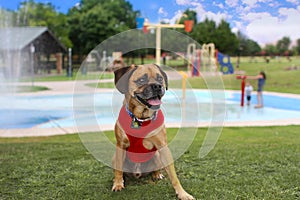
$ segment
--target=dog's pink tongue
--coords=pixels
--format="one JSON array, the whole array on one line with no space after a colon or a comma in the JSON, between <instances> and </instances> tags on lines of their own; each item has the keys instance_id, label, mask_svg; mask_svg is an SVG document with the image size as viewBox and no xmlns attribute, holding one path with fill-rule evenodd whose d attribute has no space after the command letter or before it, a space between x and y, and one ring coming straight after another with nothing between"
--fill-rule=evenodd
<instances>
[{"instance_id":1,"label":"dog's pink tongue","mask_svg":"<svg viewBox=\"0 0 300 200\"><path fill-rule=\"evenodd\" d=\"M156 98L148 100L148 103L151 105L158 105L162 104L162 102L159 98Z\"/></svg>"}]
</instances>

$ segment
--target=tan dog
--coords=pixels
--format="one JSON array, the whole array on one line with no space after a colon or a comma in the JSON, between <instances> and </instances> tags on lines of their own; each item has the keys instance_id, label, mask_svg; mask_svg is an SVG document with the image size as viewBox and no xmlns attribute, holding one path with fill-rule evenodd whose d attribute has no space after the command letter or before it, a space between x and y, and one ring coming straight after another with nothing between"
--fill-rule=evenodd
<instances>
[{"instance_id":1,"label":"tan dog","mask_svg":"<svg viewBox=\"0 0 300 200\"><path fill-rule=\"evenodd\" d=\"M124 103L115 126L115 135L117 142L115 155L113 159L114 175L114 179L112 191L121 191L124 187L124 183L123 174L130 174L138 178L151 172L153 178L157 180L164 178L159 169L165 168L167 173L179 199L186 200L195 199L183 189L177 177L175 170L171 153L167 145L167 140L163 114L160 109L161 99L165 93L165 87L167 90L168 84L167 75L163 72L159 66L152 64L146 65L132 66L119 69L115 71L115 85L120 92L125 95Z\"/></svg>"}]
</instances>

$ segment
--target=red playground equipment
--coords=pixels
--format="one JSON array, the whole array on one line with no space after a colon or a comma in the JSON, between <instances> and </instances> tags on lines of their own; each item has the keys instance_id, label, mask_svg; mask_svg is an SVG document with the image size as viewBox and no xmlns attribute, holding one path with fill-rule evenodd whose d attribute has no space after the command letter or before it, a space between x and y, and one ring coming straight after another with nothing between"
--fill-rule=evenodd
<instances>
[{"instance_id":1,"label":"red playground equipment","mask_svg":"<svg viewBox=\"0 0 300 200\"><path fill-rule=\"evenodd\" d=\"M244 76L238 76L235 78L243 80L241 82L241 104L240 104L243 108L244 104L244 97L245 83L245 79L248 77Z\"/></svg>"}]
</instances>

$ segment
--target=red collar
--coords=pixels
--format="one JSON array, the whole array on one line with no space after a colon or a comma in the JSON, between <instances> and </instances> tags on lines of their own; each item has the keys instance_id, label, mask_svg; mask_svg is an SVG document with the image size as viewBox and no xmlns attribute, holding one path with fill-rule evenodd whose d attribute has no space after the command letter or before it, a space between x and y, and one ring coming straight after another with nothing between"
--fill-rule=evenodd
<instances>
[{"instance_id":1,"label":"red collar","mask_svg":"<svg viewBox=\"0 0 300 200\"><path fill-rule=\"evenodd\" d=\"M127 112L125 106L123 106L120 111L118 120L121 126L125 132L130 142L130 146L127 149L127 155L129 159L133 162L138 163L146 162L150 160L154 155L157 149L154 146L154 148L150 150L146 149L143 145L143 141L146 136L151 132L160 127L164 122L164 117L162 112L160 109L157 113L157 117L155 119L143 122L141 125L135 128L132 124L133 123L133 119Z\"/></svg>"}]
</instances>

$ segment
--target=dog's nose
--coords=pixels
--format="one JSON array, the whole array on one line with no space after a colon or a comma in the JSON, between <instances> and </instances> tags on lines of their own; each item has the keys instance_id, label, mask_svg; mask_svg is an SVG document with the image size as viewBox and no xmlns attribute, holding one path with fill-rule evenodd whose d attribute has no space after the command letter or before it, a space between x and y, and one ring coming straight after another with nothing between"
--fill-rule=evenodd
<instances>
[{"instance_id":1,"label":"dog's nose","mask_svg":"<svg viewBox=\"0 0 300 200\"><path fill-rule=\"evenodd\" d=\"M146 88L145 88L143 92L145 96L153 95L154 94L158 94L162 93L162 85L156 84L152 84L150 85Z\"/></svg>"},{"instance_id":2,"label":"dog's nose","mask_svg":"<svg viewBox=\"0 0 300 200\"><path fill-rule=\"evenodd\" d=\"M153 91L160 91L162 87L162 85L156 84L152 84L151 87Z\"/></svg>"}]
</instances>

